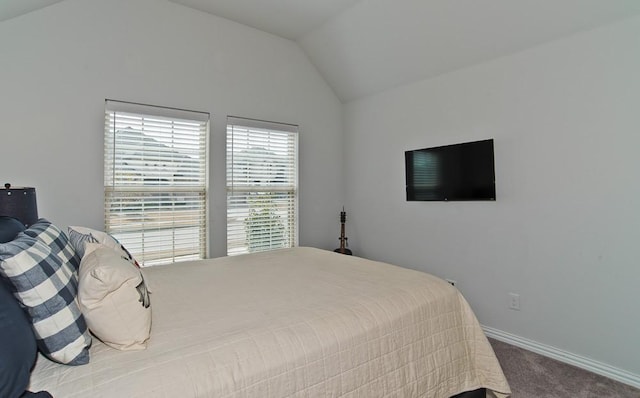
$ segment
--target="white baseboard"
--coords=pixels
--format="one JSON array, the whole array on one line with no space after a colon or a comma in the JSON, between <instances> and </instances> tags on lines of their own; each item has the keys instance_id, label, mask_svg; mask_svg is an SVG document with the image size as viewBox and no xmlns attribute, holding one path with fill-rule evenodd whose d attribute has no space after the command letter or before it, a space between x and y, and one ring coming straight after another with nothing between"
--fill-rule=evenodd
<instances>
[{"instance_id":1,"label":"white baseboard","mask_svg":"<svg viewBox=\"0 0 640 398\"><path fill-rule=\"evenodd\" d=\"M536 353L589 371L640 389L640 376L618 368L584 357L547 345L543 344L512 334L489 327L483 325L482 327L487 337L507 343Z\"/></svg>"}]
</instances>

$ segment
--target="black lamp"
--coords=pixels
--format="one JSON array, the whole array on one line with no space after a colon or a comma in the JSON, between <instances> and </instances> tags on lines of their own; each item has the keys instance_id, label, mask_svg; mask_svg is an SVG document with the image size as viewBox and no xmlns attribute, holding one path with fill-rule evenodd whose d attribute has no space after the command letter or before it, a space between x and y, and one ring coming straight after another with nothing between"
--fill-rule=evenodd
<instances>
[{"instance_id":1,"label":"black lamp","mask_svg":"<svg viewBox=\"0 0 640 398\"><path fill-rule=\"evenodd\" d=\"M4 185L4 189L0 189L0 216L12 217L18 220L27 227L35 223L38 219L36 196L35 188L29 187L11 187L11 184L8 183Z\"/></svg>"}]
</instances>

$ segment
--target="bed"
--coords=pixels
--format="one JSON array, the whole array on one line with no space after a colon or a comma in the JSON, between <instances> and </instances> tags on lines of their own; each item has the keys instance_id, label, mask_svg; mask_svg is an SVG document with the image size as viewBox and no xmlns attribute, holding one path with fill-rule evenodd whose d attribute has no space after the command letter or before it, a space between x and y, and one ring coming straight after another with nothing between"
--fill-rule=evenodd
<instances>
[{"instance_id":1,"label":"bed","mask_svg":"<svg viewBox=\"0 0 640 398\"><path fill-rule=\"evenodd\" d=\"M47 390L56 398L93 397L213 397L220 398L243 397L448 397L486 387L488 396L508 397L509 387L493 351L467 302L455 288L432 275L387 264L312 248L299 247L270 252L181 263L144 269L144 276L150 291L153 316L151 337L144 351L118 351L93 338L89 364L81 366L59 365L40 356L32 372L30 390Z\"/></svg>"}]
</instances>

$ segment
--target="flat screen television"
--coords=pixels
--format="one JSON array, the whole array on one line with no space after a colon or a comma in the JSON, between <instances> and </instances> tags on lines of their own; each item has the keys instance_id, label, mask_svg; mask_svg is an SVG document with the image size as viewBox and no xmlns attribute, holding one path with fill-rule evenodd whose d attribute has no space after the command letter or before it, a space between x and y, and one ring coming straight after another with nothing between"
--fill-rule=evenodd
<instances>
[{"instance_id":1,"label":"flat screen television","mask_svg":"<svg viewBox=\"0 0 640 398\"><path fill-rule=\"evenodd\" d=\"M405 151L406 181L406 201L496 201L495 180L494 153L493 139L479 141L415 150Z\"/></svg>"}]
</instances>

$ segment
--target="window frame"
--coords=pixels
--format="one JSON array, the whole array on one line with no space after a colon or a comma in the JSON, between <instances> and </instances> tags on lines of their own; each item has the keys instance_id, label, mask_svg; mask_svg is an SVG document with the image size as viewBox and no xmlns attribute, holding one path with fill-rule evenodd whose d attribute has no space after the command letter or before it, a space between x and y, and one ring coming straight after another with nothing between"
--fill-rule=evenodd
<instances>
[{"instance_id":1,"label":"window frame","mask_svg":"<svg viewBox=\"0 0 640 398\"><path fill-rule=\"evenodd\" d=\"M209 135L210 113L106 99L105 104L104 141L104 210L105 230L126 246L143 266L158 265L205 258L209 256L208 202L209 194ZM126 127L120 123L126 115L131 126ZM148 158L153 158L156 164L149 165ZM128 172L136 177L122 178ZM140 168L131 168L137 163ZM130 157L123 161L125 154ZM118 210L117 203L122 204Z\"/></svg>"},{"instance_id":2,"label":"window frame","mask_svg":"<svg viewBox=\"0 0 640 398\"><path fill-rule=\"evenodd\" d=\"M292 124L274 122L234 116L227 116L226 143L226 182L227 208L227 230L226 249L227 255L233 255L272 250L278 248L294 247L298 245L299 223L299 209L298 205L299 191L298 177L299 173L299 126ZM233 149L237 144L234 140L235 130L242 131L242 134L247 135L245 145L250 142L269 141L270 134L277 136L286 134L286 151L292 151L283 163L292 166L284 171L280 177L276 174L270 174L267 182L250 184L246 181L240 181L234 179L235 168L233 167L235 155ZM240 229L238 218L243 217L238 215L242 211L242 207L236 205L234 201L241 201L243 193L248 201L252 194L260 202L260 195L268 201L277 200L280 205L276 204L272 207L258 205L258 209L276 209L272 211L266 210L268 216L280 217L287 214L283 221L285 236L283 240L283 246L277 245L278 239L251 240L248 236L247 222L252 216L252 206L247 204L246 215L243 221L244 227L244 245L240 243L243 234L237 230ZM270 235L278 235L277 231L270 229ZM258 242L258 247L251 248L252 242ZM275 144L278 148L282 148L284 144L280 142ZM282 200L282 194L290 195L288 199ZM277 183L279 178L284 180L282 184ZM251 220L261 220L259 215ZM266 147L261 149L270 152ZM284 210L281 203L285 203ZM269 159L269 154L264 157Z\"/></svg>"}]
</instances>

